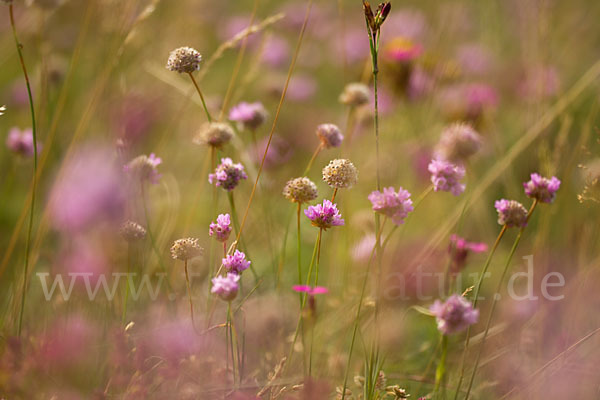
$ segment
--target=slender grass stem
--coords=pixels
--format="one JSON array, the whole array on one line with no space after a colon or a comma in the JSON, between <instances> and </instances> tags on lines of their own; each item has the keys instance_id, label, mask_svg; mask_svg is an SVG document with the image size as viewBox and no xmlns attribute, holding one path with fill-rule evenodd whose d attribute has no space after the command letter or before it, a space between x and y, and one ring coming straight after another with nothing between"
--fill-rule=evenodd
<instances>
[{"instance_id":1,"label":"slender grass stem","mask_svg":"<svg viewBox=\"0 0 600 400\"><path fill-rule=\"evenodd\" d=\"M301 245L301 203L298 203L297 206L297 259L298 265L297 263L298 273L298 285L302 285L302 268ZM302 295L300 292L299 295L300 305L302 305Z\"/></svg>"},{"instance_id":2,"label":"slender grass stem","mask_svg":"<svg viewBox=\"0 0 600 400\"><path fill-rule=\"evenodd\" d=\"M320 143L317 147L305 169L303 172L303 176L308 176L314 162L321 151L322 151L323 147L322 143Z\"/></svg>"},{"instance_id":3,"label":"slender grass stem","mask_svg":"<svg viewBox=\"0 0 600 400\"><path fill-rule=\"evenodd\" d=\"M479 366L481 355L482 355L486 339L488 335L492 320L504 279L506 275L515 252L525 229L525 225L520 229L508 256L500 279L496 289L496 294L493 298L492 305L486 324L484 331L484 334L480 343L473 370L470 377L465 397L465 400L469 399L470 394L475 377ZM537 200L534 200L527 216L527 222L530 218L537 205Z\"/></svg>"},{"instance_id":4,"label":"slender grass stem","mask_svg":"<svg viewBox=\"0 0 600 400\"><path fill-rule=\"evenodd\" d=\"M448 339L446 335L443 335L442 338L442 345L441 343L442 351L440 361L437 367L436 372L435 380L434 393L433 398L436 399L440 388L440 386L445 378L446 365L446 361L448 350Z\"/></svg>"},{"instance_id":5,"label":"slender grass stem","mask_svg":"<svg viewBox=\"0 0 600 400\"><path fill-rule=\"evenodd\" d=\"M499 244L507 229L506 225L504 225L501 230L496 239L485 262L483 269L475 288L473 300L473 307L476 307L481 286L493 256ZM466 365L466 358L471 337L471 326L468 326L461 362L460 373L458 382L455 393L454 400L457 400L464 377Z\"/></svg>"},{"instance_id":6,"label":"slender grass stem","mask_svg":"<svg viewBox=\"0 0 600 400\"><path fill-rule=\"evenodd\" d=\"M128 304L128 300L130 288L129 279L131 269L132 259L132 247L131 249L132 244L128 242L127 247L127 271L125 291L123 308L122 313L122 324L124 325L126 321L127 310Z\"/></svg>"},{"instance_id":7,"label":"slender grass stem","mask_svg":"<svg viewBox=\"0 0 600 400\"><path fill-rule=\"evenodd\" d=\"M37 184L38 154L36 118L32 93L29 78L22 51L22 45L19 41L14 18L13 5L11 2L9 5L9 18L13 36L26 86L30 110L32 127L33 147L33 157L34 163L32 183L31 198L29 214L30 214L27 231L24 263L23 280L17 332L19 337L21 335L23 318L27 292L27 282L29 263L29 259L35 207L35 203Z\"/></svg>"},{"instance_id":8,"label":"slender grass stem","mask_svg":"<svg viewBox=\"0 0 600 400\"><path fill-rule=\"evenodd\" d=\"M184 262L184 266L186 282L188 297L190 306L190 310L191 322L194 329L195 331L196 329L196 325L194 319L194 312L192 296L191 286L189 278L188 269L188 262L186 259Z\"/></svg>"},{"instance_id":9,"label":"slender grass stem","mask_svg":"<svg viewBox=\"0 0 600 400\"><path fill-rule=\"evenodd\" d=\"M198 93L202 103L203 108L206 114L208 122L212 122L212 118L208 109L203 95L197 82L192 73L188 73L197 92Z\"/></svg>"}]
</instances>

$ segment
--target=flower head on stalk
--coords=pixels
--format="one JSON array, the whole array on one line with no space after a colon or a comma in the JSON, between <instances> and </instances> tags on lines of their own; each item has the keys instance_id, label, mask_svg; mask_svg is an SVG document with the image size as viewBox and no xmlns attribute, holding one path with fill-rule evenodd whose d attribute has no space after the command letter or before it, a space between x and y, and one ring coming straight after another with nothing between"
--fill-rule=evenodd
<instances>
[{"instance_id":1,"label":"flower head on stalk","mask_svg":"<svg viewBox=\"0 0 600 400\"><path fill-rule=\"evenodd\" d=\"M436 318L438 330L445 335L461 332L470 325L474 324L478 321L479 313L468 300L461 296L454 294L444 302L438 300L430 307L430 311Z\"/></svg>"},{"instance_id":2,"label":"flower head on stalk","mask_svg":"<svg viewBox=\"0 0 600 400\"><path fill-rule=\"evenodd\" d=\"M376 37L380 30L381 26L389 14L391 10L391 3L389 2L380 3L374 14L369 2L363 0L363 7L365 16L368 26L375 41L376 41Z\"/></svg>"},{"instance_id":3,"label":"flower head on stalk","mask_svg":"<svg viewBox=\"0 0 600 400\"><path fill-rule=\"evenodd\" d=\"M227 273L227 276L217 276L212 278L212 282L213 286L210 292L215 294L225 301L232 301L237 295L239 289L239 285L238 283L241 277L235 273Z\"/></svg>"},{"instance_id":4,"label":"flower head on stalk","mask_svg":"<svg viewBox=\"0 0 600 400\"><path fill-rule=\"evenodd\" d=\"M336 189L345 188L351 188L358 181L358 171L351 161L346 159L335 159L322 169L323 180L331 187Z\"/></svg>"},{"instance_id":5,"label":"flower head on stalk","mask_svg":"<svg viewBox=\"0 0 600 400\"><path fill-rule=\"evenodd\" d=\"M454 234L450 236L450 243L449 250L452 261L452 270L455 272L459 272L465 265L469 252L480 253L487 251L488 247L487 244L478 242L470 242L459 236Z\"/></svg>"},{"instance_id":6,"label":"flower head on stalk","mask_svg":"<svg viewBox=\"0 0 600 400\"><path fill-rule=\"evenodd\" d=\"M498 213L498 224L507 226L508 227L523 227L527 225L527 216L528 212L522 204L514 200L501 199L495 202L495 207Z\"/></svg>"},{"instance_id":7,"label":"flower head on stalk","mask_svg":"<svg viewBox=\"0 0 600 400\"><path fill-rule=\"evenodd\" d=\"M181 47L172 51L169 55L166 67L168 70L180 73L192 73L199 70L202 59L202 55L196 50L190 47Z\"/></svg>"},{"instance_id":8,"label":"flower head on stalk","mask_svg":"<svg viewBox=\"0 0 600 400\"><path fill-rule=\"evenodd\" d=\"M135 222L131 221L126 221L120 226L119 233L123 239L124 239L128 242L134 242L140 240L144 238L147 232L145 228L139 224Z\"/></svg>"},{"instance_id":9,"label":"flower head on stalk","mask_svg":"<svg viewBox=\"0 0 600 400\"><path fill-rule=\"evenodd\" d=\"M232 230L231 223L231 219L229 214L220 214L217 218L216 222L211 222L209 229L209 236L214 236L216 240L222 242L226 242L228 239Z\"/></svg>"},{"instance_id":10,"label":"flower head on stalk","mask_svg":"<svg viewBox=\"0 0 600 400\"><path fill-rule=\"evenodd\" d=\"M462 123L454 123L447 127L443 130L439 141L435 149L436 158L453 162L463 162L476 153L482 147L482 140L480 136L470 125Z\"/></svg>"},{"instance_id":11,"label":"flower head on stalk","mask_svg":"<svg viewBox=\"0 0 600 400\"><path fill-rule=\"evenodd\" d=\"M230 272L239 275L243 271L250 267L251 261L247 260L245 253L235 249L234 255L228 255L222 259L222 263L225 269Z\"/></svg>"},{"instance_id":12,"label":"flower head on stalk","mask_svg":"<svg viewBox=\"0 0 600 400\"><path fill-rule=\"evenodd\" d=\"M183 238L175 241L171 248L171 254L173 259L178 259L183 261L187 261L191 259L203 255L203 248L199 244L197 238Z\"/></svg>"},{"instance_id":13,"label":"flower head on stalk","mask_svg":"<svg viewBox=\"0 0 600 400\"><path fill-rule=\"evenodd\" d=\"M216 148L222 148L226 144L230 142L234 135L233 129L227 123L211 122L206 122L201 127L199 131L193 140L193 143L201 145L207 145Z\"/></svg>"},{"instance_id":14,"label":"flower head on stalk","mask_svg":"<svg viewBox=\"0 0 600 400\"><path fill-rule=\"evenodd\" d=\"M208 179L210 183L219 186L228 191L233 190L238 184L240 180L247 178L244 168L239 162L234 164L231 158L221 158L221 164L217 166L214 173L210 174Z\"/></svg>"},{"instance_id":15,"label":"flower head on stalk","mask_svg":"<svg viewBox=\"0 0 600 400\"><path fill-rule=\"evenodd\" d=\"M149 156L141 155L135 158L123 167L126 172L130 173L143 181L147 180L154 184L158 184L161 175L158 171L157 168L162 162L161 158L157 157L152 152Z\"/></svg>"},{"instance_id":16,"label":"flower head on stalk","mask_svg":"<svg viewBox=\"0 0 600 400\"><path fill-rule=\"evenodd\" d=\"M376 212L380 213L392 219L393 222L397 225L403 224L409 212L413 211L412 200L410 199L411 193L401 187L400 187L397 193L392 186L387 188L384 188L382 192L377 191L373 191L368 197L372 204L372 209Z\"/></svg>"},{"instance_id":17,"label":"flower head on stalk","mask_svg":"<svg viewBox=\"0 0 600 400\"><path fill-rule=\"evenodd\" d=\"M312 225L325 230L334 226L343 226L344 222L339 211L338 212L337 206L328 200L324 200L322 204L318 204L314 206L309 206L304 212L307 217L311 220Z\"/></svg>"},{"instance_id":18,"label":"flower head on stalk","mask_svg":"<svg viewBox=\"0 0 600 400\"><path fill-rule=\"evenodd\" d=\"M252 131L254 131L264 123L268 115L266 110L262 103L258 102L250 103L242 102L231 108L229 115L229 120L237 122L242 129L246 129Z\"/></svg>"},{"instance_id":19,"label":"flower head on stalk","mask_svg":"<svg viewBox=\"0 0 600 400\"><path fill-rule=\"evenodd\" d=\"M465 188L465 184L461 184L460 180L464 178L465 174L465 170L463 166L456 165L448 161L433 159L428 166L428 169L431 174L431 181L434 186L434 191L445 191L450 192L455 196L457 196L464 192Z\"/></svg>"},{"instance_id":20,"label":"flower head on stalk","mask_svg":"<svg viewBox=\"0 0 600 400\"><path fill-rule=\"evenodd\" d=\"M316 134L319 138L324 148L328 148L339 147L343 141L344 137L340 130L337 126L333 124L328 123L326 124L321 124L317 126Z\"/></svg>"},{"instance_id":21,"label":"flower head on stalk","mask_svg":"<svg viewBox=\"0 0 600 400\"><path fill-rule=\"evenodd\" d=\"M340 103L354 107L360 106L368 103L370 99L370 91L367 85L358 82L354 82L346 85L343 91L338 98Z\"/></svg>"},{"instance_id":22,"label":"flower head on stalk","mask_svg":"<svg viewBox=\"0 0 600 400\"><path fill-rule=\"evenodd\" d=\"M556 194L562 182L554 176L549 179L542 176L536 173L532 173L528 182L523 183L526 195L531 198L543 203L551 203L556 199Z\"/></svg>"},{"instance_id":23,"label":"flower head on stalk","mask_svg":"<svg viewBox=\"0 0 600 400\"><path fill-rule=\"evenodd\" d=\"M317 198L317 187L309 178L305 177L299 177L288 181L285 186L283 192L284 197L292 202L300 204L309 202Z\"/></svg>"}]
</instances>

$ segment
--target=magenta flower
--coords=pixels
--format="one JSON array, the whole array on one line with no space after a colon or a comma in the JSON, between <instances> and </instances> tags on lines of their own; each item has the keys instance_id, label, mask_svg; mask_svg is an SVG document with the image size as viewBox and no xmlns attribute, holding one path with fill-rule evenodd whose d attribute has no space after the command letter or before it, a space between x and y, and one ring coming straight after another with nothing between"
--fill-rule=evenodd
<instances>
[{"instance_id":1,"label":"magenta flower","mask_svg":"<svg viewBox=\"0 0 600 400\"><path fill-rule=\"evenodd\" d=\"M220 214L217 218L216 222L211 222L209 229L209 235L215 237L215 239L221 242L226 242L228 239L232 230L231 223L230 214Z\"/></svg>"},{"instance_id":2,"label":"magenta flower","mask_svg":"<svg viewBox=\"0 0 600 400\"><path fill-rule=\"evenodd\" d=\"M309 295L324 294L328 293L328 289L324 287L318 286L312 287L308 285L295 285L291 288L297 292L306 293Z\"/></svg>"},{"instance_id":3,"label":"magenta flower","mask_svg":"<svg viewBox=\"0 0 600 400\"><path fill-rule=\"evenodd\" d=\"M405 37L396 37L387 44L384 49L384 57L389 60L401 63L407 63L412 61L419 57L423 52L423 47L419 44Z\"/></svg>"},{"instance_id":4,"label":"magenta flower","mask_svg":"<svg viewBox=\"0 0 600 400\"><path fill-rule=\"evenodd\" d=\"M403 224L409 212L413 211L412 201L410 198L411 194L406 190L400 187L396 193L393 187L383 188L383 192L373 191L368 197L372 204L372 208L373 210L391 218L393 222L397 225Z\"/></svg>"},{"instance_id":5,"label":"magenta flower","mask_svg":"<svg viewBox=\"0 0 600 400\"><path fill-rule=\"evenodd\" d=\"M454 234L450 236L450 242L449 251L451 255L452 259L452 269L455 273L459 271L464 267L469 252L480 253L487 251L488 247L485 243L474 242L470 242L463 238Z\"/></svg>"},{"instance_id":6,"label":"magenta flower","mask_svg":"<svg viewBox=\"0 0 600 400\"><path fill-rule=\"evenodd\" d=\"M498 213L498 223L501 225L505 225L510 228L511 227L523 227L527 225L527 211L522 204L514 200L501 199L495 202L495 207Z\"/></svg>"},{"instance_id":7,"label":"magenta flower","mask_svg":"<svg viewBox=\"0 0 600 400\"><path fill-rule=\"evenodd\" d=\"M229 120L238 122L243 129L247 129L253 131L257 129L265 120L267 116L267 112L262 103L258 102L252 103L242 102L230 109Z\"/></svg>"},{"instance_id":8,"label":"magenta flower","mask_svg":"<svg viewBox=\"0 0 600 400\"><path fill-rule=\"evenodd\" d=\"M217 276L212 279L213 288L211 288L211 292L216 294L225 301L230 301L234 299L237 295L239 288L238 280L239 282L240 278L239 274L229 272L226 276Z\"/></svg>"},{"instance_id":9,"label":"magenta flower","mask_svg":"<svg viewBox=\"0 0 600 400\"><path fill-rule=\"evenodd\" d=\"M304 212L307 217L311 220L312 225L325 230L334 226L341 226L345 224L335 204L328 200L323 200L323 204L318 204L314 206L309 206Z\"/></svg>"},{"instance_id":10,"label":"magenta flower","mask_svg":"<svg viewBox=\"0 0 600 400\"><path fill-rule=\"evenodd\" d=\"M438 300L430 307L430 311L436 318L438 330L445 335L456 333L464 330L470 325L474 324L478 321L479 311L473 308L472 304L462 296L454 294L447 299L444 303Z\"/></svg>"},{"instance_id":11,"label":"magenta flower","mask_svg":"<svg viewBox=\"0 0 600 400\"><path fill-rule=\"evenodd\" d=\"M10 129L6 142L6 145L9 150L15 153L24 157L30 157L34 155L33 134L31 129L20 130L19 128L14 127ZM41 150L41 146L38 142L38 155Z\"/></svg>"},{"instance_id":12,"label":"magenta flower","mask_svg":"<svg viewBox=\"0 0 600 400\"><path fill-rule=\"evenodd\" d=\"M450 192L455 196L457 196L464 192L465 188L465 184L461 184L459 181L465 177L465 170L463 166L456 165L448 161L433 159L428 166L428 169L431 174L431 181L434 186L434 191L445 191Z\"/></svg>"},{"instance_id":13,"label":"magenta flower","mask_svg":"<svg viewBox=\"0 0 600 400\"><path fill-rule=\"evenodd\" d=\"M527 182L523 183L526 195L531 198L537 199L540 202L547 203L551 203L555 200L556 194L561 184L560 180L554 176L549 179L535 173L530 174L531 180Z\"/></svg>"},{"instance_id":14,"label":"magenta flower","mask_svg":"<svg viewBox=\"0 0 600 400\"><path fill-rule=\"evenodd\" d=\"M240 180L247 178L244 168L240 163L233 163L231 158L221 158L221 164L216 168L214 173L210 174L208 179L211 184L213 183L217 186L219 186L228 191L233 190L238 184Z\"/></svg>"},{"instance_id":15,"label":"magenta flower","mask_svg":"<svg viewBox=\"0 0 600 400\"><path fill-rule=\"evenodd\" d=\"M251 262L248 260L246 260L246 254L236 249L233 255L228 255L222 259L222 263L226 270L235 274L241 274L241 272L249 268Z\"/></svg>"}]
</instances>

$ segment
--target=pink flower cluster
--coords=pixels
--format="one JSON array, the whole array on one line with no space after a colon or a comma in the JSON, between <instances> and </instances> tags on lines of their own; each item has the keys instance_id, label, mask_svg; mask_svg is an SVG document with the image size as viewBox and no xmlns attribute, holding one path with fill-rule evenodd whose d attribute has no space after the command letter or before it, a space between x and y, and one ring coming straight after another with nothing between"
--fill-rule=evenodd
<instances>
[{"instance_id":1,"label":"pink flower cluster","mask_svg":"<svg viewBox=\"0 0 600 400\"><path fill-rule=\"evenodd\" d=\"M221 164L216 168L214 173L210 174L208 179L210 183L219 186L228 191L233 190L238 184L240 180L247 178L244 168L239 162L234 164L231 158L221 158Z\"/></svg>"},{"instance_id":2,"label":"pink flower cluster","mask_svg":"<svg viewBox=\"0 0 600 400\"><path fill-rule=\"evenodd\" d=\"M537 173L532 173L530 176L530 181L523 183L526 195L531 198L537 199L539 202L546 203L551 203L555 200L556 194L561 185L561 181L553 175L550 179L543 177Z\"/></svg>"},{"instance_id":3,"label":"pink flower cluster","mask_svg":"<svg viewBox=\"0 0 600 400\"><path fill-rule=\"evenodd\" d=\"M468 300L461 296L454 294L444 302L437 300L430 308L431 313L436 317L437 327L440 332L445 335L461 332L470 325L474 324L478 321L479 313Z\"/></svg>"},{"instance_id":4,"label":"pink flower cluster","mask_svg":"<svg viewBox=\"0 0 600 400\"><path fill-rule=\"evenodd\" d=\"M242 102L231 108L229 115L229 120L238 122L242 128L253 131L262 125L267 117L267 112L262 103L258 102L250 103Z\"/></svg>"},{"instance_id":5,"label":"pink flower cluster","mask_svg":"<svg viewBox=\"0 0 600 400\"><path fill-rule=\"evenodd\" d=\"M243 271L249 268L251 263L248 259L247 261L245 253L235 249L234 255L228 255L222 259L222 263L226 270L232 273L239 274Z\"/></svg>"},{"instance_id":6,"label":"pink flower cluster","mask_svg":"<svg viewBox=\"0 0 600 400\"><path fill-rule=\"evenodd\" d=\"M522 204L514 200L501 199L495 202L495 207L498 213L498 223L501 225L505 225L508 227L523 227L527 225L527 218L528 212Z\"/></svg>"},{"instance_id":7,"label":"pink flower cluster","mask_svg":"<svg viewBox=\"0 0 600 400\"><path fill-rule=\"evenodd\" d=\"M412 200L410 199L411 193L401 187L396 192L393 187L383 188L383 192L373 191L368 197L372 204L372 209L392 219L393 222L397 225L403 224L409 212L413 211Z\"/></svg>"},{"instance_id":8,"label":"pink flower cluster","mask_svg":"<svg viewBox=\"0 0 600 400\"><path fill-rule=\"evenodd\" d=\"M216 240L222 242L226 242L228 239L232 230L231 223L230 214L220 214L217 218L216 222L211 222L209 229L209 235L214 236Z\"/></svg>"},{"instance_id":9,"label":"pink flower cluster","mask_svg":"<svg viewBox=\"0 0 600 400\"><path fill-rule=\"evenodd\" d=\"M328 200L324 200L323 203L308 207L304 212L307 217L311 220L313 226L315 226L325 230L334 226L342 226L345 222L335 204Z\"/></svg>"},{"instance_id":10,"label":"pink flower cluster","mask_svg":"<svg viewBox=\"0 0 600 400\"><path fill-rule=\"evenodd\" d=\"M240 275L236 273L229 272L226 276L217 276L212 279L212 284L211 293L218 295L222 299L226 301L230 301L234 299L237 295L239 289L239 285Z\"/></svg>"},{"instance_id":11,"label":"pink flower cluster","mask_svg":"<svg viewBox=\"0 0 600 400\"><path fill-rule=\"evenodd\" d=\"M452 163L448 161L434 159L429 164L428 169L431 174L431 181L434 186L434 191L445 191L450 192L455 196L457 196L464 192L465 188L465 184L461 184L459 181L463 179L465 175L465 171L464 167Z\"/></svg>"}]
</instances>

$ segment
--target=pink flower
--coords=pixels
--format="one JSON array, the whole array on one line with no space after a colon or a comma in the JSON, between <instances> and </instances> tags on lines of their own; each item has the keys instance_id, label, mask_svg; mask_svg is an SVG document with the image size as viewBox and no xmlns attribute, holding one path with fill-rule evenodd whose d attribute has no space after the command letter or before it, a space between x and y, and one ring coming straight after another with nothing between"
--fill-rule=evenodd
<instances>
[{"instance_id":1,"label":"pink flower","mask_svg":"<svg viewBox=\"0 0 600 400\"><path fill-rule=\"evenodd\" d=\"M214 173L210 174L208 179L211 184L213 183L217 186L219 186L228 191L233 190L238 184L240 180L247 178L244 168L239 162L234 164L231 158L221 158L221 164L216 168Z\"/></svg>"},{"instance_id":2,"label":"pink flower","mask_svg":"<svg viewBox=\"0 0 600 400\"><path fill-rule=\"evenodd\" d=\"M384 49L384 55L388 60L403 63L412 61L419 57L423 52L423 47L419 44L415 43L409 39L404 37L397 37L387 43Z\"/></svg>"},{"instance_id":3,"label":"pink flower","mask_svg":"<svg viewBox=\"0 0 600 400\"><path fill-rule=\"evenodd\" d=\"M535 172L530 175L530 181L523 183L526 195L531 198L537 199L539 202L548 203L552 203L555 199L556 193L560 187L561 181L553 175L550 179L541 176Z\"/></svg>"},{"instance_id":4,"label":"pink flower","mask_svg":"<svg viewBox=\"0 0 600 400\"><path fill-rule=\"evenodd\" d=\"M485 243L474 242L470 242L463 238L454 234L450 236L450 242L449 251L451 255L452 259L452 269L455 273L459 271L464 267L469 252L480 253L487 251L488 247Z\"/></svg>"},{"instance_id":5,"label":"pink flower","mask_svg":"<svg viewBox=\"0 0 600 400\"><path fill-rule=\"evenodd\" d=\"M231 223L230 214L220 214L217 218L216 223L212 222L209 228L209 235L215 237L215 239L221 242L226 242L228 239L232 230Z\"/></svg>"},{"instance_id":6,"label":"pink flower","mask_svg":"<svg viewBox=\"0 0 600 400\"><path fill-rule=\"evenodd\" d=\"M222 263L226 270L239 275L243 271L250 267L251 262L248 260L246 260L246 254L236 249L233 255L228 255L222 259Z\"/></svg>"},{"instance_id":7,"label":"pink flower","mask_svg":"<svg viewBox=\"0 0 600 400\"><path fill-rule=\"evenodd\" d=\"M240 275L233 273L229 272L226 276L217 276L214 278L212 280L213 287L211 289L211 293L215 293L222 299L226 301L230 301L234 299L237 295L239 288L238 282L240 279Z\"/></svg>"},{"instance_id":8,"label":"pink flower","mask_svg":"<svg viewBox=\"0 0 600 400\"><path fill-rule=\"evenodd\" d=\"M447 335L460 332L467 328L468 326L476 323L479 316L479 311L473 308L472 304L463 297L455 294L451 296L443 303L438 300L430 307L430 311L436 318L438 328L442 334Z\"/></svg>"},{"instance_id":9,"label":"pink flower","mask_svg":"<svg viewBox=\"0 0 600 400\"><path fill-rule=\"evenodd\" d=\"M322 144L326 148L339 147L342 142L344 137L340 130L336 125L327 123L329 124L321 124L317 126L316 133L320 140Z\"/></svg>"},{"instance_id":10,"label":"pink flower","mask_svg":"<svg viewBox=\"0 0 600 400\"><path fill-rule=\"evenodd\" d=\"M528 213L522 204L514 200L501 199L495 202L495 207L498 213L498 224L507 226L508 227L523 227L527 225L527 219Z\"/></svg>"},{"instance_id":11,"label":"pink flower","mask_svg":"<svg viewBox=\"0 0 600 400\"><path fill-rule=\"evenodd\" d=\"M229 116L229 120L238 122L243 129L254 131L266 120L268 114L262 103L258 102L250 103L242 102L234 106L230 111Z\"/></svg>"},{"instance_id":12,"label":"pink flower","mask_svg":"<svg viewBox=\"0 0 600 400\"><path fill-rule=\"evenodd\" d=\"M459 181L465 177L465 171L464 167L456 165L447 161L433 159L429 164L428 169L431 174L431 181L434 186L434 191L445 191L450 192L455 196L457 196L464 192L465 188L465 184L461 184Z\"/></svg>"},{"instance_id":13,"label":"pink flower","mask_svg":"<svg viewBox=\"0 0 600 400\"><path fill-rule=\"evenodd\" d=\"M6 145L8 149L15 153L24 157L29 157L33 156L34 152L33 139L33 134L31 129L20 130L19 128L14 127L10 129L6 142ZM41 146L38 141L37 147L38 155L41 151Z\"/></svg>"},{"instance_id":14,"label":"pink flower","mask_svg":"<svg viewBox=\"0 0 600 400\"><path fill-rule=\"evenodd\" d=\"M308 207L304 212L307 217L311 220L313 226L315 226L325 230L334 226L341 226L345 224L335 204L328 200L324 200L323 203Z\"/></svg>"},{"instance_id":15,"label":"pink flower","mask_svg":"<svg viewBox=\"0 0 600 400\"><path fill-rule=\"evenodd\" d=\"M393 222L397 225L403 224L409 212L413 211L412 201L410 198L411 194L406 190L400 187L396 193L393 187L383 188L383 192L373 191L368 197L372 204L372 208L373 210L391 218Z\"/></svg>"},{"instance_id":16,"label":"pink flower","mask_svg":"<svg viewBox=\"0 0 600 400\"><path fill-rule=\"evenodd\" d=\"M292 287L294 291L303 293L307 293L309 295L324 294L328 293L328 289L324 287L318 286L312 287L308 285L295 285Z\"/></svg>"},{"instance_id":17,"label":"pink flower","mask_svg":"<svg viewBox=\"0 0 600 400\"><path fill-rule=\"evenodd\" d=\"M162 159L158 157L157 158L153 152L149 156L141 155L135 158L123 167L124 171L143 181L147 180L151 183L158 185L161 175L156 168L162 163Z\"/></svg>"}]
</instances>

